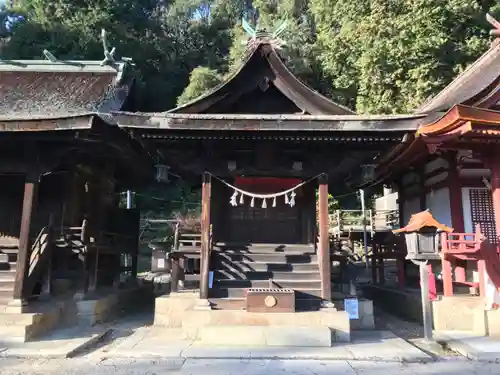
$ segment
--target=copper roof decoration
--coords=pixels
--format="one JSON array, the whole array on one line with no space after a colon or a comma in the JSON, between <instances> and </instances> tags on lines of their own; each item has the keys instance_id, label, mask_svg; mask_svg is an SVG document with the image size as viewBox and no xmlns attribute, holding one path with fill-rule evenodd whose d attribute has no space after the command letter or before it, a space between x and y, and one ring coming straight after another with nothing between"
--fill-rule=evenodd
<instances>
[{"instance_id":1,"label":"copper roof decoration","mask_svg":"<svg viewBox=\"0 0 500 375\"><path fill-rule=\"evenodd\" d=\"M425 228L435 228L439 231L451 233L454 229L440 223L434 218L429 210L426 210L412 215L408 224L404 227L393 231L393 233L405 233L418 232Z\"/></svg>"},{"instance_id":2,"label":"copper roof decoration","mask_svg":"<svg viewBox=\"0 0 500 375\"><path fill-rule=\"evenodd\" d=\"M53 54L47 50L43 51L46 60L0 60L0 121L44 119L82 115L82 114L117 111L121 109L129 93L133 78L126 75L127 68L131 63L130 59L124 58L120 60L115 58L115 48L109 49L106 40L106 32L102 30L104 57L103 61L76 61L60 60Z\"/></svg>"},{"instance_id":3,"label":"copper roof decoration","mask_svg":"<svg viewBox=\"0 0 500 375\"><path fill-rule=\"evenodd\" d=\"M287 25L287 21L282 22L280 26L272 33L268 32L265 28L261 28L257 25L255 29L251 26L248 23L245 19L242 19L242 27L247 33L249 37L244 43L245 43L249 51L253 50L261 43L267 43L271 45L274 49L281 49L282 46L286 45L285 41L279 37L285 30Z\"/></svg>"}]
</instances>

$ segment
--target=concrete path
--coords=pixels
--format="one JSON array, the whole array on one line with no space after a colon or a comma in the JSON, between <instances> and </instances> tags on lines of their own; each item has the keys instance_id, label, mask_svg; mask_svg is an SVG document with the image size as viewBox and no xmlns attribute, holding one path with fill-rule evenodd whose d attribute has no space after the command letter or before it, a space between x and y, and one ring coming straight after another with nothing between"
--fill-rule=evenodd
<instances>
[{"instance_id":1,"label":"concrete path","mask_svg":"<svg viewBox=\"0 0 500 375\"><path fill-rule=\"evenodd\" d=\"M50 358L68 358L76 355L88 348L93 346L111 332L111 329L104 327L87 328L75 327L62 329L43 337L36 341L23 343L9 342L3 343L0 349L0 357L29 358L33 357Z\"/></svg>"},{"instance_id":2,"label":"concrete path","mask_svg":"<svg viewBox=\"0 0 500 375\"><path fill-rule=\"evenodd\" d=\"M453 350L472 360L494 362L500 363L500 339L491 337L479 336L466 332L448 331L450 332L440 332L435 334L436 339L447 343L448 347Z\"/></svg>"},{"instance_id":3,"label":"concrete path","mask_svg":"<svg viewBox=\"0 0 500 375\"><path fill-rule=\"evenodd\" d=\"M334 360L356 360L398 362L425 362L434 361L432 357L388 331L377 331L357 332L352 335L352 342L348 344L340 343L330 348L322 347L241 347L237 346L225 347L205 346L189 340L178 340L181 331L174 329L163 329L156 327L142 327L126 337L118 337L107 346L90 355L105 358L169 358L192 359L299 359Z\"/></svg>"},{"instance_id":4,"label":"concrete path","mask_svg":"<svg viewBox=\"0 0 500 375\"><path fill-rule=\"evenodd\" d=\"M282 360L196 359L152 359L118 358L102 359L83 357L82 358L41 360L0 358L0 374L5 375L150 375L156 374L167 375L272 375L279 374L308 375L407 375L499 375L498 364L469 361L462 357L457 360L445 360L423 364L417 363L347 361L303 360Z\"/></svg>"}]
</instances>

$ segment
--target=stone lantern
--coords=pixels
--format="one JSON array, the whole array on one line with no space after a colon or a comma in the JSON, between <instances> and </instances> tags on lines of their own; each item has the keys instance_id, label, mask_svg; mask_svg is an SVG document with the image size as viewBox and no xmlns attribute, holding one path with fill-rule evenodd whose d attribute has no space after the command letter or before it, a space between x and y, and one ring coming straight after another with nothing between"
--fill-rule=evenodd
<instances>
[{"instance_id":1,"label":"stone lantern","mask_svg":"<svg viewBox=\"0 0 500 375\"><path fill-rule=\"evenodd\" d=\"M439 253L440 241L440 232L451 232L454 230L436 221L428 209L426 210L411 216L409 223L403 228L393 231L393 233L404 233L407 249L407 254L406 259L413 260L435 260L440 259Z\"/></svg>"}]
</instances>

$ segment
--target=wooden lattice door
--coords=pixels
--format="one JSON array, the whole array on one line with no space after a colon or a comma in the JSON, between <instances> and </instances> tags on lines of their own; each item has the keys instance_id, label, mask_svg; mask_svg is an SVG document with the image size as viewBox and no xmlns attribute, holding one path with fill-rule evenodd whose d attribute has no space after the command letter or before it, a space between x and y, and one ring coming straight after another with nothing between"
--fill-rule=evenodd
<instances>
[{"instance_id":1,"label":"wooden lattice door","mask_svg":"<svg viewBox=\"0 0 500 375\"><path fill-rule=\"evenodd\" d=\"M497 238L494 211L491 192L487 189L470 189L469 194L471 213L471 220L474 229L477 224L480 225L482 233L493 243L497 243Z\"/></svg>"}]
</instances>

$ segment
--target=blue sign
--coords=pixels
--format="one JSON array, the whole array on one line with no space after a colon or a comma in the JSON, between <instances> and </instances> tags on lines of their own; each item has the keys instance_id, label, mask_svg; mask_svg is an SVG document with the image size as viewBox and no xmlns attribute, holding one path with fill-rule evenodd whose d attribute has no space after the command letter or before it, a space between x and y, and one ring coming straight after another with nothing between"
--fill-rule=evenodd
<instances>
[{"instance_id":1,"label":"blue sign","mask_svg":"<svg viewBox=\"0 0 500 375\"><path fill-rule=\"evenodd\" d=\"M358 299L351 298L349 299L345 299L344 302L344 308L347 313L348 313L349 319L359 319L359 304Z\"/></svg>"},{"instance_id":2,"label":"blue sign","mask_svg":"<svg viewBox=\"0 0 500 375\"><path fill-rule=\"evenodd\" d=\"M211 289L213 285L214 273L213 271L209 271L209 281L208 279L209 288Z\"/></svg>"}]
</instances>

